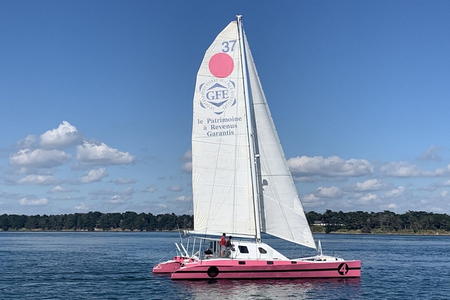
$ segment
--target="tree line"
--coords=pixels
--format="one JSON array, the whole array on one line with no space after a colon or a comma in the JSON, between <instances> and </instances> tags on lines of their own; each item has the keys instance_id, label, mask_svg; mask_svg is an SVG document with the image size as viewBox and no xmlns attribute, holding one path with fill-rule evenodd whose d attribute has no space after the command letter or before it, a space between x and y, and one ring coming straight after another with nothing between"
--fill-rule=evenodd
<instances>
[{"instance_id":1,"label":"tree line","mask_svg":"<svg viewBox=\"0 0 450 300\"><path fill-rule=\"evenodd\" d=\"M154 231L165 231L181 229L188 229L193 227L193 217L189 215L162 214L154 215L150 213L137 213L133 212L115 213L90 212L88 213L60 214L61 215L36 215L30 216L24 215L6 214L0 215L0 230L6 231L11 230L38 230L59 231L66 230L83 231L106 230Z\"/></svg>"},{"instance_id":2,"label":"tree line","mask_svg":"<svg viewBox=\"0 0 450 300\"><path fill-rule=\"evenodd\" d=\"M419 211L411 211L401 214L397 214L391 211L375 212L366 212L362 211L350 212L335 212L328 209L325 213L321 214L313 211L306 214L309 222L316 230L320 227L327 233L335 231L360 231L361 233L382 232L410 232L415 233L427 231L445 231L450 232L450 215Z\"/></svg>"},{"instance_id":3,"label":"tree line","mask_svg":"<svg viewBox=\"0 0 450 300\"><path fill-rule=\"evenodd\" d=\"M35 215L29 216L25 215L7 214L0 215L0 230L6 231L11 230L42 230L57 231L68 230L83 231L106 230L153 231L167 231L181 229L193 229L193 216L189 215L162 214L154 215L150 213L137 213L133 212L115 213L90 212L86 213L63 214L57 215ZM365 212L361 211L351 212L336 212L329 210L321 214L313 211L306 213L308 220L314 231L322 231L327 233L335 231L358 231L363 233L378 232L402 232L445 231L450 232L450 216L446 214L441 214L418 211L409 211L400 215L390 211L376 212Z\"/></svg>"}]
</instances>

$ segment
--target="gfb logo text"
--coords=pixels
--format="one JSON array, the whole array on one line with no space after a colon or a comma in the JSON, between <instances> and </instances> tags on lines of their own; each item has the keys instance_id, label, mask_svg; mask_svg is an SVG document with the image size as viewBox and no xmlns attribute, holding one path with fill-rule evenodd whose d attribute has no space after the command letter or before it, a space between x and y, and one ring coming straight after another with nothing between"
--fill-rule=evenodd
<instances>
[{"instance_id":1,"label":"gfb logo text","mask_svg":"<svg viewBox=\"0 0 450 300\"><path fill-rule=\"evenodd\" d=\"M233 81L224 79L214 79L204 83L199 86L200 98L200 104L203 108L211 110L216 114L221 114L228 108L236 104L235 89L235 85Z\"/></svg>"}]
</instances>

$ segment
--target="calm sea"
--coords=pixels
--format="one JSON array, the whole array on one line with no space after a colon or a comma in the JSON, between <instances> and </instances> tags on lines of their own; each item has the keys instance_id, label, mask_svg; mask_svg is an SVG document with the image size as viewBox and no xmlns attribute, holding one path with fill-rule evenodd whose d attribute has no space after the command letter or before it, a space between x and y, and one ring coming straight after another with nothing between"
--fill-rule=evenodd
<instances>
[{"instance_id":1,"label":"calm sea","mask_svg":"<svg viewBox=\"0 0 450 300\"><path fill-rule=\"evenodd\" d=\"M306 299L450 299L450 236L399 236L377 235L315 235L322 243L325 253L351 259L363 259L362 278L349 280L272 280L197 282L173 281L164 276L155 276L150 273L152 266L162 260L170 258L174 253L174 242L178 241L178 233L118 233L114 232L72 233L18 233L0 232L0 299L216 299L268 299L283 298ZM306 250L301 250L294 245L277 239L265 238L267 242L289 257L295 257L314 254Z\"/></svg>"}]
</instances>

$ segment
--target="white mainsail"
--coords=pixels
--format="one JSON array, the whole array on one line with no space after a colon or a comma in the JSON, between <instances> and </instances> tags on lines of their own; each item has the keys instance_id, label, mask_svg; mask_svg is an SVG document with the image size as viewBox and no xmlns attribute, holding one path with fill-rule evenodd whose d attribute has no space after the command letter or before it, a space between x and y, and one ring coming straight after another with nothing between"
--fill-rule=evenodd
<instances>
[{"instance_id":1,"label":"white mainsail","mask_svg":"<svg viewBox=\"0 0 450 300\"><path fill-rule=\"evenodd\" d=\"M260 161L260 178L262 193L262 209L261 213L262 225L262 231L280 238L312 248L316 248L313 237L289 169L285 159L284 153L265 97L251 52L249 45L245 36L246 55L250 87L256 126L257 139L259 147Z\"/></svg>"},{"instance_id":2,"label":"white mainsail","mask_svg":"<svg viewBox=\"0 0 450 300\"><path fill-rule=\"evenodd\" d=\"M192 169L194 213L194 229L195 233L216 235L224 232L238 236L250 236L259 238L261 231L307 247L316 248L314 241L283 152L260 82L246 37L239 30L239 22L233 21L218 35L206 52L198 72L194 100L194 112L192 136ZM259 153L259 165L255 165L256 153ZM243 36L244 45L239 44Z\"/></svg>"},{"instance_id":3,"label":"white mainsail","mask_svg":"<svg viewBox=\"0 0 450 300\"><path fill-rule=\"evenodd\" d=\"M219 34L207 50L198 72L193 103L192 160L192 173L194 221L194 231L203 234L220 234L224 232L230 234L256 236L251 171L249 167L250 158L246 106L244 92L238 29L237 22L233 21Z\"/></svg>"}]
</instances>

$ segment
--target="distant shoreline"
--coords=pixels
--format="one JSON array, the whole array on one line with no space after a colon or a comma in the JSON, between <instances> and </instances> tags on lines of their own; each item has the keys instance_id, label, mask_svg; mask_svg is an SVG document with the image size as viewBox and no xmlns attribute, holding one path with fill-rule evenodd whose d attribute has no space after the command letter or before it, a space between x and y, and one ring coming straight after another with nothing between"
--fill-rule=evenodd
<instances>
[{"instance_id":1,"label":"distant shoreline","mask_svg":"<svg viewBox=\"0 0 450 300\"><path fill-rule=\"evenodd\" d=\"M352 235L392 235L423 236L450 236L450 231L422 231L418 232L408 231L384 231L366 232L362 232L359 230L342 230L334 231L327 233L320 231L313 230L312 233L315 234L319 233L322 234L332 234L341 235L345 234ZM123 233L140 233L147 232L158 233L156 232L165 233L178 232L178 230L166 230L144 231L136 230L120 229L104 230L100 229L92 230L52 230L38 229L28 230L30 229L12 230L5 231L0 228L0 233L4 232L25 233L40 233L44 232L67 233L71 232L90 233L112 232ZM188 229L180 229L183 231Z\"/></svg>"},{"instance_id":2,"label":"distant shoreline","mask_svg":"<svg viewBox=\"0 0 450 300\"><path fill-rule=\"evenodd\" d=\"M401 232L373 232L369 233L355 232L331 232L327 234L335 234L340 235L338 234L344 235L342 234L355 235L397 235L402 236L400 235L411 236L450 236L450 232L446 232L422 233ZM327 233L319 232L313 232L313 234L318 233L326 234Z\"/></svg>"},{"instance_id":3,"label":"distant shoreline","mask_svg":"<svg viewBox=\"0 0 450 300\"><path fill-rule=\"evenodd\" d=\"M28 215L4 214L0 215L0 230L15 232L170 232L177 231L182 228L194 228L194 217L190 215L177 215L170 213L154 215L150 213L138 213L129 211L122 213L103 213L98 212L51 215ZM400 214L388 211L378 212L365 212L361 211L347 212L326 210L323 214L312 211L306 213L306 217L311 229L315 233L360 234L412 235L427 235L431 236L442 235L450 235L450 215L425 212L421 211L410 211Z\"/></svg>"},{"instance_id":4,"label":"distant shoreline","mask_svg":"<svg viewBox=\"0 0 450 300\"><path fill-rule=\"evenodd\" d=\"M407 230L403 231L381 231L363 232L360 230L344 230L340 229L342 230L328 232L328 234L341 234L364 235L404 235L427 236L437 236L441 235L446 236L450 236L450 232L448 231L443 231L439 230L435 231L430 230L420 231L415 232ZM313 233L318 233L327 234L323 231L320 231L312 230Z\"/></svg>"},{"instance_id":5,"label":"distant shoreline","mask_svg":"<svg viewBox=\"0 0 450 300\"><path fill-rule=\"evenodd\" d=\"M144 232L178 232L179 230L148 230L138 230L118 229L105 230L101 229L89 230L79 229L81 230L73 229L52 230L42 229L24 229L14 230L16 229L8 230L4 230L0 229L0 233L3 232L22 232L26 233L35 232L84 232L88 233L103 232L129 232L133 233ZM180 229L181 231L185 230L189 230L187 229Z\"/></svg>"}]
</instances>

